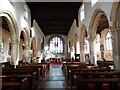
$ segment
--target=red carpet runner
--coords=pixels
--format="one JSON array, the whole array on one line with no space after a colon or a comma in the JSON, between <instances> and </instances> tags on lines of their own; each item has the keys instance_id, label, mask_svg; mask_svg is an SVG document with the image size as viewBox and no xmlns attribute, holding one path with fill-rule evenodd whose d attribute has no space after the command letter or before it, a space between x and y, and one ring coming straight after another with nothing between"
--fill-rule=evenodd
<instances>
[{"instance_id":1,"label":"red carpet runner","mask_svg":"<svg viewBox=\"0 0 120 90\"><path fill-rule=\"evenodd\" d=\"M62 62L50 62L51 65L62 65Z\"/></svg>"}]
</instances>

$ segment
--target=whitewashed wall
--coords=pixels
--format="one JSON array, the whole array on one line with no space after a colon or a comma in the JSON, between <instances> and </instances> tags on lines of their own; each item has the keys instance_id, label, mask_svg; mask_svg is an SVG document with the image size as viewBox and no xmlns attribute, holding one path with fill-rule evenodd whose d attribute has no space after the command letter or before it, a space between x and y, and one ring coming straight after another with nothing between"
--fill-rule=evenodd
<instances>
[{"instance_id":1,"label":"whitewashed wall","mask_svg":"<svg viewBox=\"0 0 120 90\"><path fill-rule=\"evenodd\" d=\"M4 12L11 15L12 17L11 19L16 21L12 21L15 22L16 26L15 25L16 29L15 31L17 32L16 34L16 38L15 36L16 40L18 40L17 43L20 41L20 34L23 29L26 28L27 36L28 39L29 37L30 32L29 31L31 27L31 13L28 7L24 1L24 0L21 2L12 2L12 4L8 1L10 0L0 0L0 15L4 14L2 13ZM13 55L14 60L18 60L19 58L19 49L18 45L17 48L15 45L14 50L14 52L12 52L16 55ZM5 61L8 54L7 52L8 48L8 46L5 48L4 49L5 52L3 56L2 55L3 59L1 60ZM25 11L24 7L25 6L28 13L28 19L25 20L24 15L24 9ZM9 35L4 32L1 32L4 33L6 35L6 39L7 37ZM2 39L1 37L0 39L1 39L0 42L1 44ZM17 62L15 61L14 61L15 63ZM10 25L9 27L11 27Z\"/></svg>"},{"instance_id":2,"label":"whitewashed wall","mask_svg":"<svg viewBox=\"0 0 120 90\"><path fill-rule=\"evenodd\" d=\"M39 50L37 49L37 56L40 57L40 60L43 58L41 54L43 53L41 52L41 44L43 40L43 38L45 39L45 35L43 33L40 27L38 26L37 22L35 20L33 20L33 27L31 28L31 31L32 31L32 38L31 38L31 41L34 36L35 40L36 40L36 45L40 45L38 47L40 47L40 49ZM40 40L38 41L38 39ZM31 42L32 42L32 41Z\"/></svg>"}]
</instances>

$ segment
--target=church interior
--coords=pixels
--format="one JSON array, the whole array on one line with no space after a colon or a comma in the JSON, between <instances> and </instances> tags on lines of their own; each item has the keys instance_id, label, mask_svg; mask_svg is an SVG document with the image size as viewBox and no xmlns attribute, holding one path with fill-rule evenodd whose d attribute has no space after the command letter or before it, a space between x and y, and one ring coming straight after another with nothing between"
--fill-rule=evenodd
<instances>
[{"instance_id":1,"label":"church interior","mask_svg":"<svg viewBox=\"0 0 120 90\"><path fill-rule=\"evenodd\" d=\"M63 90L120 90L120 47L119 43L120 39L120 0L99 1L101 0L83 0L80 2L71 2L67 1L63 2L47 2L23 0L0 0L0 90L54 90L58 89Z\"/></svg>"}]
</instances>

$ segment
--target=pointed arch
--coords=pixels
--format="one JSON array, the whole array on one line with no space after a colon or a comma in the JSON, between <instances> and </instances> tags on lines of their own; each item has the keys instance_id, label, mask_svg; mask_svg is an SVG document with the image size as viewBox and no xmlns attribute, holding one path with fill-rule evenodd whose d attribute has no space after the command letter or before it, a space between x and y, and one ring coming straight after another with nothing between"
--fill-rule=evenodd
<instances>
[{"instance_id":1,"label":"pointed arch","mask_svg":"<svg viewBox=\"0 0 120 90\"><path fill-rule=\"evenodd\" d=\"M28 37L25 29L23 29L20 34L20 39L23 38L24 40L25 47L27 44L28 46Z\"/></svg>"},{"instance_id":2,"label":"pointed arch","mask_svg":"<svg viewBox=\"0 0 120 90\"><path fill-rule=\"evenodd\" d=\"M93 14L90 21L88 32L88 37L90 44L90 57L92 61L92 63L97 64L97 55L98 53L96 49L97 48L97 44L95 42L97 34L101 34L101 32L107 28L109 28L109 24L108 20L107 15L104 11L100 9L96 9ZM101 52L101 56L104 57L104 53L103 55L104 52L105 51ZM104 24L105 24L105 26L101 26Z\"/></svg>"},{"instance_id":3,"label":"pointed arch","mask_svg":"<svg viewBox=\"0 0 120 90\"><path fill-rule=\"evenodd\" d=\"M17 47L19 39L18 32L18 27L16 21L14 17L10 11L5 11L7 10L3 11L0 13L0 17L4 17L4 18L7 22L8 26L10 30L11 38L11 54L12 62L14 63L11 63L15 65L18 64L18 60L17 62L19 56L18 52L19 54L18 49L18 47Z\"/></svg>"},{"instance_id":4,"label":"pointed arch","mask_svg":"<svg viewBox=\"0 0 120 90\"><path fill-rule=\"evenodd\" d=\"M99 24L99 22L101 18L102 14L103 15L107 18L107 17L106 13L100 9L96 9L94 12L90 21L91 22L89 26L88 33L90 39L91 37L91 40L94 40L96 36L97 28ZM107 20L108 20L109 19L107 19Z\"/></svg>"},{"instance_id":5,"label":"pointed arch","mask_svg":"<svg viewBox=\"0 0 120 90\"><path fill-rule=\"evenodd\" d=\"M81 44L84 43L84 38L87 37L87 30L85 26L83 24L80 30L80 39L79 39Z\"/></svg>"},{"instance_id":6,"label":"pointed arch","mask_svg":"<svg viewBox=\"0 0 120 90\"><path fill-rule=\"evenodd\" d=\"M18 27L16 21L14 17L11 12L7 11L4 11L0 13L0 17L4 17L6 20L10 29L10 32L12 36L12 40L17 39L18 39L18 31L17 33Z\"/></svg>"}]
</instances>

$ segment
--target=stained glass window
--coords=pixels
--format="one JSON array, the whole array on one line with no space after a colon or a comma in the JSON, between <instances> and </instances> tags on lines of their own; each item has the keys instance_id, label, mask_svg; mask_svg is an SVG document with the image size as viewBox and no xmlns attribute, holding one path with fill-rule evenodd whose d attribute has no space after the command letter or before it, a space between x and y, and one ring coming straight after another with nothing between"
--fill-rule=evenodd
<instances>
[{"instance_id":1,"label":"stained glass window","mask_svg":"<svg viewBox=\"0 0 120 90\"><path fill-rule=\"evenodd\" d=\"M55 53L63 53L63 40L59 37L53 37L50 41L50 52Z\"/></svg>"}]
</instances>

